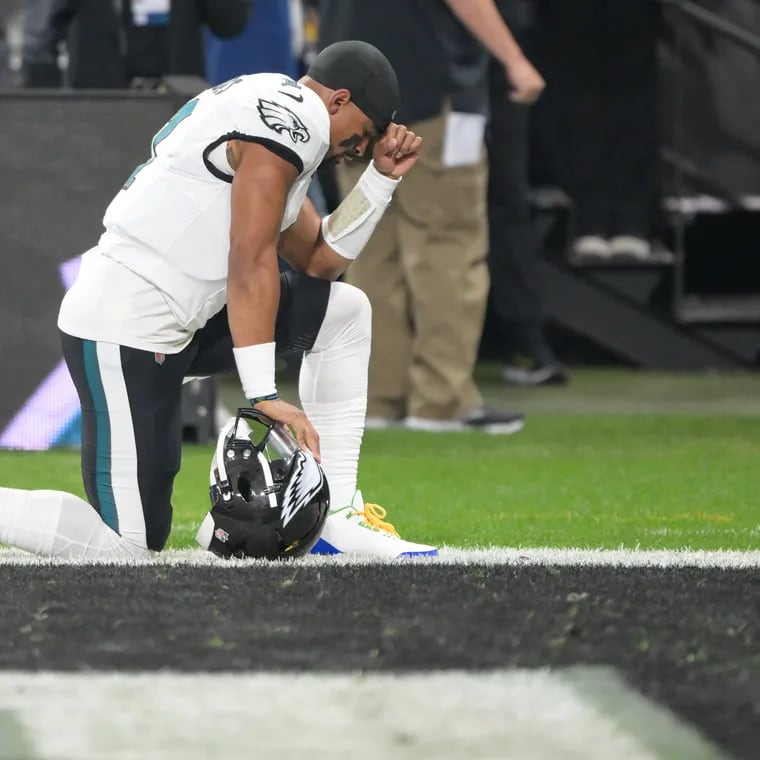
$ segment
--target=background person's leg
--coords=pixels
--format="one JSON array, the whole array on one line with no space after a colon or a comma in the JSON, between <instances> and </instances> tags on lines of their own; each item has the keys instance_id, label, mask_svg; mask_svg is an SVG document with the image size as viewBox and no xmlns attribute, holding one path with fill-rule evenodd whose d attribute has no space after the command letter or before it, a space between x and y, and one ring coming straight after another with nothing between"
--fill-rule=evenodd
<instances>
[{"instance_id":1,"label":"background person's leg","mask_svg":"<svg viewBox=\"0 0 760 760\"><path fill-rule=\"evenodd\" d=\"M605 38L604 10L607 0L544 0L538 4L540 42L549 85L544 95L552 136L556 144L561 184L573 201L574 252L580 256L609 257L610 200L609 196L608 169L610 159L608 103L605 98Z\"/></svg>"},{"instance_id":2,"label":"background person's leg","mask_svg":"<svg viewBox=\"0 0 760 760\"><path fill-rule=\"evenodd\" d=\"M613 254L645 258L650 252L650 241L657 212L659 151L657 92L657 44L661 10L658 3L635 0L609 0L606 9L606 44L605 89L608 114L610 148L608 169L611 201L610 236Z\"/></svg>"},{"instance_id":3,"label":"background person's leg","mask_svg":"<svg viewBox=\"0 0 760 760\"><path fill-rule=\"evenodd\" d=\"M565 382L569 373L555 356L544 333L543 286L539 272L539 250L533 229L528 198L529 108L509 101L506 74L501 63L492 60L489 71L491 114L487 139L489 167L488 188L489 251L488 260L491 283L490 298L499 321L499 332L504 339L502 378L507 382L524 385Z\"/></svg>"},{"instance_id":4,"label":"background person's leg","mask_svg":"<svg viewBox=\"0 0 760 760\"><path fill-rule=\"evenodd\" d=\"M485 201L486 177L484 162L452 168L442 166L445 117L441 116L412 126L425 140L425 148L413 172L406 176L396 192L402 264L411 294L414 337L408 416L412 418L443 420L456 419L482 405L482 398L472 377L483 327L489 283L486 261L487 237ZM372 348L377 362L386 360Z\"/></svg>"}]
</instances>

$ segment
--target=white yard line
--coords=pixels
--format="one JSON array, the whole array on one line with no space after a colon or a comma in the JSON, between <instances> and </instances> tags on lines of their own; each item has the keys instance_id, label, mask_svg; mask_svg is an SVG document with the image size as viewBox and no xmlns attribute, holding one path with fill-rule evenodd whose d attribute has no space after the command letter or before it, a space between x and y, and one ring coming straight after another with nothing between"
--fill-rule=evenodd
<instances>
[{"instance_id":1,"label":"white yard line","mask_svg":"<svg viewBox=\"0 0 760 760\"><path fill-rule=\"evenodd\" d=\"M669 711L642 699L608 669L574 668L570 671L512 670L474 674L459 671L397 675L387 674L69 674L12 672L0 674L0 757L16 760L189 760L222 756L268 758L362 758L366 760L487 759L513 758L585 760L675 758L709 760L722 756L694 730L678 721ZM602 706L612 699L612 710Z\"/></svg>"},{"instance_id":2,"label":"white yard line","mask_svg":"<svg viewBox=\"0 0 760 760\"><path fill-rule=\"evenodd\" d=\"M309 556L283 564L297 566L323 566L369 564L465 565L476 564L505 565L538 565L636 567L686 567L753 568L760 567L760 551L718 550L646 550L624 549L613 550L538 548L494 548L472 549L443 547L438 557L425 557L410 559L391 559L356 557L345 555L323 557ZM232 569L254 565L265 567L281 567L283 563L274 563L263 560L226 561L200 549L168 550L148 559L134 560L89 560L41 557L12 549L0 548L0 565L90 565L95 564L118 565L177 565L226 567Z\"/></svg>"}]
</instances>

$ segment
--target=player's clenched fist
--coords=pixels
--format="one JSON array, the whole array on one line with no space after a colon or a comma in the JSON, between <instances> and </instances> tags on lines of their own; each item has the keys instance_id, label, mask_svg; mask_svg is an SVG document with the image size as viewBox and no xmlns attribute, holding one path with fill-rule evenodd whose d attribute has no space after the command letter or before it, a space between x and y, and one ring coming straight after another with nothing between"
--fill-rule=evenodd
<instances>
[{"instance_id":1,"label":"player's clenched fist","mask_svg":"<svg viewBox=\"0 0 760 760\"><path fill-rule=\"evenodd\" d=\"M422 138L403 125L391 123L385 133L375 146L373 153L374 167L382 174L398 179L408 172L416 163L422 147Z\"/></svg>"}]
</instances>

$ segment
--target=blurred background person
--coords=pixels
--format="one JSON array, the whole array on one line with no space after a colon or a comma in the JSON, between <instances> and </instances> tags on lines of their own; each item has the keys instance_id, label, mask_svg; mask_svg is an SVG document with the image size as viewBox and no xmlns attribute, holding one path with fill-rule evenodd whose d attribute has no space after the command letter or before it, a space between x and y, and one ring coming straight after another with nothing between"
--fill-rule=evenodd
<instances>
[{"instance_id":1,"label":"blurred background person","mask_svg":"<svg viewBox=\"0 0 760 760\"><path fill-rule=\"evenodd\" d=\"M59 5L61 12L65 10L63 4L57 0L26 0L23 16L22 57L22 85L29 87L60 87L62 83L61 69L59 63L59 48L65 37L65 20L59 21Z\"/></svg>"},{"instance_id":2,"label":"blurred background person","mask_svg":"<svg viewBox=\"0 0 760 760\"><path fill-rule=\"evenodd\" d=\"M494 433L512 433L522 428L523 415L487 408L472 376L482 333L489 286L487 266L486 179L484 136L488 107L488 49L505 69L511 93L505 88L504 95L523 103L533 102L545 87L542 77L525 57L491 0L323 0L320 4L320 45L344 39L361 39L379 47L388 56L400 79L403 106L398 118L423 137L425 146L414 176L406 177L362 257L349 268L347 279L366 292L373 306L373 343L369 374L368 425L381 426L403 422L408 428L436 431L479 429ZM341 181L345 188L352 186L362 168L342 166Z\"/></svg>"},{"instance_id":3,"label":"blurred background person","mask_svg":"<svg viewBox=\"0 0 760 760\"><path fill-rule=\"evenodd\" d=\"M32 87L59 86L63 83L73 88L121 88L131 86L154 86L162 76L174 74L206 77L202 31L205 24L219 37L233 37L243 30L250 14L252 0L27 0L24 53L24 85ZM66 45L68 63L65 82L59 61L61 45L64 41Z\"/></svg>"},{"instance_id":4,"label":"blurred background person","mask_svg":"<svg viewBox=\"0 0 760 760\"><path fill-rule=\"evenodd\" d=\"M246 73L278 72L286 74L297 80L303 72L301 61L304 22L302 0L256 0L248 21L240 33L234 37L222 38L209 28L205 33L207 79L213 85Z\"/></svg>"},{"instance_id":5,"label":"blurred background person","mask_svg":"<svg viewBox=\"0 0 760 760\"><path fill-rule=\"evenodd\" d=\"M645 262L652 256L651 242L658 200L657 45L661 4L655 0L536 0L542 67L553 85L547 94L550 123L556 144L561 183L573 202L574 229L571 255L577 262L600 261L616 257Z\"/></svg>"},{"instance_id":6,"label":"blurred background person","mask_svg":"<svg viewBox=\"0 0 760 760\"><path fill-rule=\"evenodd\" d=\"M23 37L23 12L24 0L5 0L0 6L0 88L14 87L20 84L20 77Z\"/></svg>"},{"instance_id":7,"label":"blurred background person","mask_svg":"<svg viewBox=\"0 0 760 760\"><path fill-rule=\"evenodd\" d=\"M316 44L315 33L311 27L312 20L302 0L256 0L252 13L240 34L232 38L220 38L209 28L205 34L206 56L206 78L210 84L215 85L241 75L258 73L275 72L287 74L295 79L301 78L308 67L307 55ZM330 204L324 195L319 171L310 185L308 194L321 216L325 216L333 211L339 202L336 198ZM287 265L281 260L281 268L286 269Z\"/></svg>"},{"instance_id":8,"label":"blurred background person","mask_svg":"<svg viewBox=\"0 0 760 760\"><path fill-rule=\"evenodd\" d=\"M538 265L538 246L533 229L528 195L529 187L529 128L530 110L505 95L509 87L504 65L493 56L489 66L489 93L490 115L487 133L488 159L488 210L489 244L488 262L491 281L491 300L494 312L498 317L498 331L504 343L503 358L507 360L501 371L501 378L508 383L529 386L565 383L569 378L569 371L556 357L545 335L542 288ZM498 10L514 35L522 44L522 34L528 26L530 9L527 0L495 0Z\"/></svg>"}]
</instances>

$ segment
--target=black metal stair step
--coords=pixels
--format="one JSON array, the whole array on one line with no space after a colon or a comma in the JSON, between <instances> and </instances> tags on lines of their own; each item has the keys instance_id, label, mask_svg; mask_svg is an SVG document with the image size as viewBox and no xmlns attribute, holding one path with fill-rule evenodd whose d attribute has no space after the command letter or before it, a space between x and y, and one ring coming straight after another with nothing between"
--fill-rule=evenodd
<instances>
[{"instance_id":1,"label":"black metal stair step","mask_svg":"<svg viewBox=\"0 0 760 760\"><path fill-rule=\"evenodd\" d=\"M672 266L675 260L675 254L659 241L654 241L650 255L643 259L627 255L616 255L608 257L577 256L572 250L568 252L568 263L575 268L590 269L631 268Z\"/></svg>"},{"instance_id":2,"label":"black metal stair step","mask_svg":"<svg viewBox=\"0 0 760 760\"><path fill-rule=\"evenodd\" d=\"M756 294L715 296L691 295L682 297L674 304L674 315L679 322L687 324L702 323L733 323L760 322L760 293Z\"/></svg>"}]
</instances>

